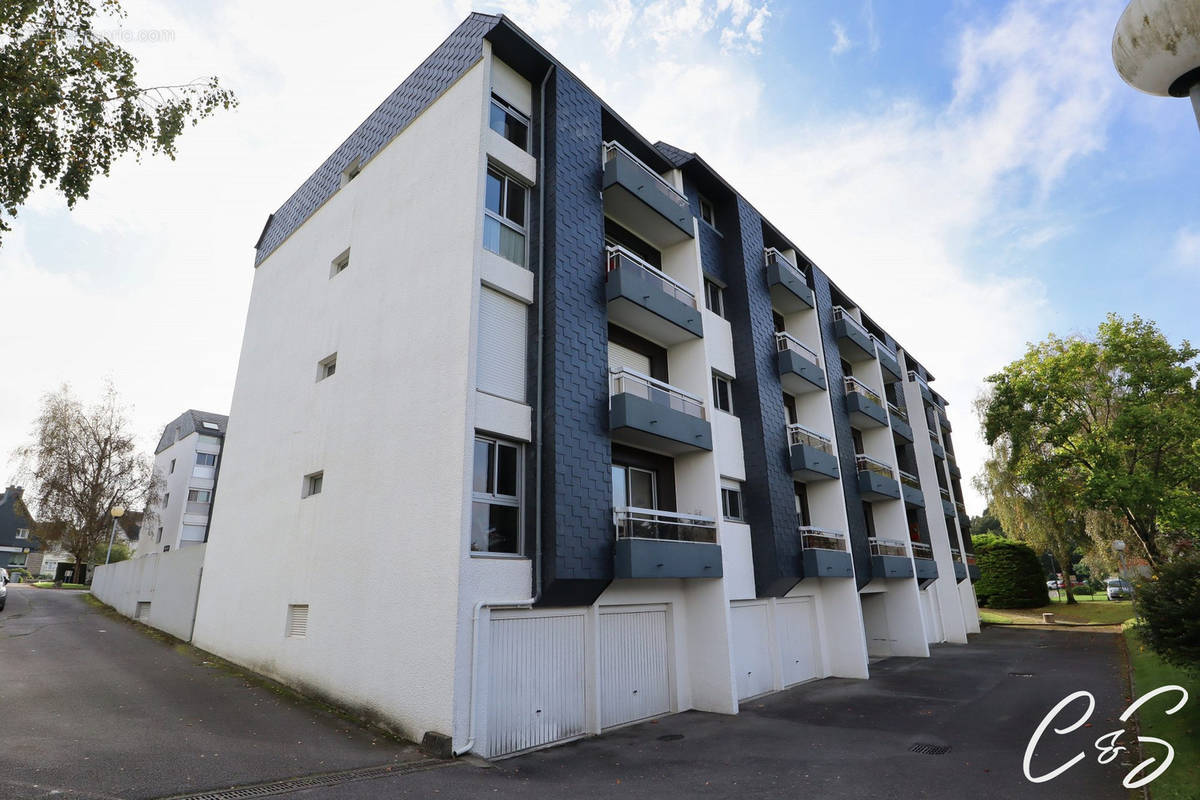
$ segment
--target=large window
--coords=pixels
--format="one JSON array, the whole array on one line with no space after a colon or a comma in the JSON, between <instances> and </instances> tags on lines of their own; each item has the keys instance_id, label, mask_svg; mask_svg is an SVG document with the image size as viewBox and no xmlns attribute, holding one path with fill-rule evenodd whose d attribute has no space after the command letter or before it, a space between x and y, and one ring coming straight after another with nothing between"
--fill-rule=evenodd
<instances>
[{"instance_id":1,"label":"large window","mask_svg":"<svg viewBox=\"0 0 1200 800\"><path fill-rule=\"evenodd\" d=\"M707 309L718 316L725 317L725 305L724 292L723 288L711 280L705 279L704 285L705 291L705 299Z\"/></svg>"},{"instance_id":2,"label":"large window","mask_svg":"<svg viewBox=\"0 0 1200 800\"><path fill-rule=\"evenodd\" d=\"M527 191L525 187L500 171L489 167L486 179L484 228L483 247L521 266L526 266L526 221Z\"/></svg>"},{"instance_id":3,"label":"large window","mask_svg":"<svg viewBox=\"0 0 1200 800\"><path fill-rule=\"evenodd\" d=\"M740 482L722 479L721 493L722 501L722 512L725 519L732 521L744 521L744 517L742 493L742 486Z\"/></svg>"},{"instance_id":4,"label":"large window","mask_svg":"<svg viewBox=\"0 0 1200 800\"><path fill-rule=\"evenodd\" d=\"M714 403L716 408L727 413L733 413L732 404L732 385L731 380L715 372L712 375L712 385L714 397Z\"/></svg>"},{"instance_id":5,"label":"large window","mask_svg":"<svg viewBox=\"0 0 1200 800\"><path fill-rule=\"evenodd\" d=\"M196 464L200 466L215 466L217 458L216 454L208 453L196 453Z\"/></svg>"},{"instance_id":6,"label":"large window","mask_svg":"<svg viewBox=\"0 0 1200 800\"><path fill-rule=\"evenodd\" d=\"M523 150L528 150L528 140L529 122L528 118L513 107L493 94L489 114L489 127Z\"/></svg>"},{"instance_id":7,"label":"large window","mask_svg":"<svg viewBox=\"0 0 1200 800\"><path fill-rule=\"evenodd\" d=\"M471 550L475 552L519 554L521 550L521 510L522 462L520 445L492 438L476 437L474 455L472 526Z\"/></svg>"},{"instance_id":8,"label":"large window","mask_svg":"<svg viewBox=\"0 0 1200 800\"><path fill-rule=\"evenodd\" d=\"M654 510L658 509L657 476L654 471L635 467L613 464L612 469L613 495L614 507L619 508L629 507Z\"/></svg>"},{"instance_id":9,"label":"large window","mask_svg":"<svg viewBox=\"0 0 1200 800\"><path fill-rule=\"evenodd\" d=\"M211 503L211 490L193 489L189 489L188 494L188 503Z\"/></svg>"}]
</instances>

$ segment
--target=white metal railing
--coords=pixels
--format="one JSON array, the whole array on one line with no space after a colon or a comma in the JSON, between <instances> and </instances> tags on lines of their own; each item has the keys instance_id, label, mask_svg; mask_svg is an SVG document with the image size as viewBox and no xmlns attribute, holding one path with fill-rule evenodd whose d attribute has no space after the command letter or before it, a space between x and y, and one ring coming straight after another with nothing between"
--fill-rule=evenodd
<instances>
[{"instance_id":1,"label":"white metal railing","mask_svg":"<svg viewBox=\"0 0 1200 800\"><path fill-rule=\"evenodd\" d=\"M947 500L947 501L951 500L951 496L949 490L946 488L939 488L939 491L943 499Z\"/></svg>"},{"instance_id":2,"label":"white metal railing","mask_svg":"<svg viewBox=\"0 0 1200 800\"><path fill-rule=\"evenodd\" d=\"M904 542L900 540L889 539L876 537L870 537L868 540L871 554L882 556L895 556L908 557L908 551Z\"/></svg>"},{"instance_id":3,"label":"white metal railing","mask_svg":"<svg viewBox=\"0 0 1200 800\"><path fill-rule=\"evenodd\" d=\"M823 451L833 456L833 446L830 438L809 429L797 423L790 423L787 427L790 445L807 445Z\"/></svg>"},{"instance_id":4,"label":"white metal railing","mask_svg":"<svg viewBox=\"0 0 1200 800\"><path fill-rule=\"evenodd\" d=\"M845 392L848 394L853 393L858 393L871 400L879 406L883 406L884 403L880 396L856 378L849 376L845 376L844 379Z\"/></svg>"},{"instance_id":5,"label":"white metal railing","mask_svg":"<svg viewBox=\"0 0 1200 800\"><path fill-rule=\"evenodd\" d=\"M607 272L612 272L623 264L639 269L654 280L661 282L663 291L678 300L692 307L697 307L697 302L694 293L682 284L660 270L654 267L624 247L616 245L606 247L607 259Z\"/></svg>"},{"instance_id":6,"label":"white metal railing","mask_svg":"<svg viewBox=\"0 0 1200 800\"><path fill-rule=\"evenodd\" d=\"M856 456L856 467L859 472L868 471L873 472L889 479L894 479L893 470L889 465L883 462L865 455L860 454Z\"/></svg>"},{"instance_id":7,"label":"white metal railing","mask_svg":"<svg viewBox=\"0 0 1200 800\"><path fill-rule=\"evenodd\" d=\"M923 378L914 370L908 370L908 378L909 382L914 382L932 392L927 381Z\"/></svg>"},{"instance_id":8,"label":"white metal railing","mask_svg":"<svg viewBox=\"0 0 1200 800\"><path fill-rule=\"evenodd\" d=\"M806 281L806 275L805 271L785 257L778 249L771 247L764 250L764 262L766 266L776 263L785 268L790 270L796 274L802 281Z\"/></svg>"},{"instance_id":9,"label":"white metal railing","mask_svg":"<svg viewBox=\"0 0 1200 800\"><path fill-rule=\"evenodd\" d=\"M888 401L887 407L891 415L899 418L905 422L909 422L909 417L906 410Z\"/></svg>"},{"instance_id":10,"label":"white metal railing","mask_svg":"<svg viewBox=\"0 0 1200 800\"><path fill-rule=\"evenodd\" d=\"M658 186L665 190L670 198L684 209L688 209L688 202L685 196L681 193L664 178L624 146L615 141L604 142L603 155L603 165L608 163L619 152L627 157L653 179Z\"/></svg>"},{"instance_id":11,"label":"white metal railing","mask_svg":"<svg viewBox=\"0 0 1200 800\"><path fill-rule=\"evenodd\" d=\"M950 550L953 561L957 562L961 562L962 558L960 550L957 548L952 547Z\"/></svg>"},{"instance_id":12,"label":"white metal railing","mask_svg":"<svg viewBox=\"0 0 1200 800\"><path fill-rule=\"evenodd\" d=\"M939 437L936 431L932 429L928 431L930 439L934 445L941 447L941 442Z\"/></svg>"},{"instance_id":13,"label":"white metal railing","mask_svg":"<svg viewBox=\"0 0 1200 800\"><path fill-rule=\"evenodd\" d=\"M882 350L889 354L894 359L898 359L898 356L894 348L893 348L877 336L869 333L870 338L874 341L878 349Z\"/></svg>"},{"instance_id":14,"label":"white metal railing","mask_svg":"<svg viewBox=\"0 0 1200 800\"><path fill-rule=\"evenodd\" d=\"M900 482L913 488L920 489L921 487L918 477L907 472L899 469L897 471Z\"/></svg>"},{"instance_id":15,"label":"white metal railing","mask_svg":"<svg viewBox=\"0 0 1200 800\"><path fill-rule=\"evenodd\" d=\"M910 545L912 552L913 558L929 559L933 559L933 552L930 545L918 542L912 542Z\"/></svg>"},{"instance_id":16,"label":"white metal railing","mask_svg":"<svg viewBox=\"0 0 1200 800\"><path fill-rule=\"evenodd\" d=\"M861 333L865 337L874 338L861 323L851 315L849 311L840 305L833 308L834 320L844 320Z\"/></svg>"},{"instance_id":17,"label":"white metal railing","mask_svg":"<svg viewBox=\"0 0 1200 800\"><path fill-rule=\"evenodd\" d=\"M801 526L797 526L801 537L801 549L820 549L846 552L848 548L846 536L841 532L810 526Z\"/></svg>"},{"instance_id":18,"label":"white metal railing","mask_svg":"<svg viewBox=\"0 0 1200 800\"><path fill-rule=\"evenodd\" d=\"M958 511L965 515L966 514L965 503L959 500L955 500L954 503L955 506Z\"/></svg>"},{"instance_id":19,"label":"white metal railing","mask_svg":"<svg viewBox=\"0 0 1200 800\"><path fill-rule=\"evenodd\" d=\"M819 358L815 352L805 345L792 335L786 332L776 332L777 351L791 350L798 353L819 366Z\"/></svg>"},{"instance_id":20,"label":"white metal railing","mask_svg":"<svg viewBox=\"0 0 1200 800\"><path fill-rule=\"evenodd\" d=\"M628 539L632 538L701 543L716 543L716 523L714 519L702 516L635 507L615 507L613 513L617 539Z\"/></svg>"},{"instance_id":21,"label":"white metal railing","mask_svg":"<svg viewBox=\"0 0 1200 800\"><path fill-rule=\"evenodd\" d=\"M610 368L610 397L624 392L701 419L706 419L704 402L701 398L626 367Z\"/></svg>"}]
</instances>

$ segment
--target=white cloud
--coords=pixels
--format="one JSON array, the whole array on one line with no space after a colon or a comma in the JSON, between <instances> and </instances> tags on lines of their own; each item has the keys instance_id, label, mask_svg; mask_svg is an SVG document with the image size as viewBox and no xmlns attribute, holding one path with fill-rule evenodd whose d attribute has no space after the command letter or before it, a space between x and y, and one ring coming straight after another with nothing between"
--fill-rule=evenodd
<instances>
[{"instance_id":1,"label":"white cloud","mask_svg":"<svg viewBox=\"0 0 1200 800\"><path fill-rule=\"evenodd\" d=\"M1184 227L1177 232L1172 250L1173 266L1179 271L1194 277L1200 277L1200 227Z\"/></svg>"},{"instance_id":2,"label":"white cloud","mask_svg":"<svg viewBox=\"0 0 1200 800\"><path fill-rule=\"evenodd\" d=\"M837 20L831 21L831 27L834 38L834 43L831 48L832 55L838 55L848 50L852 47L852 43L848 36L845 28L843 24Z\"/></svg>"}]
</instances>

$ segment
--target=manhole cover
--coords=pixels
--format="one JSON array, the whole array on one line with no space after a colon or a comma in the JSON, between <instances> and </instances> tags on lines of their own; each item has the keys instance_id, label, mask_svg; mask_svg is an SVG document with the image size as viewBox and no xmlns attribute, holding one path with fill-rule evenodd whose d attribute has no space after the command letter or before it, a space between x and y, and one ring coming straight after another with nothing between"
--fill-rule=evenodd
<instances>
[{"instance_id":1,"label":"manhole cover","mask_svg":"<svg viewBox=\"0 0 1200 800\"><path fill-rule=\"evenodd\" d=\"M657 737L659 741L677 741L681 740L685 738L683 734L668 734Z\"/></svg>"},{"instance_id":2,"label":"manhole cover","mask_svg":"<svg viewBox=\"0 0 1200 800\"><path fill-rule=\"evenodd\" d=\"M910 752L928 755L943 755L950 751L950 746L944 745L939 745L927 743L916 743L909 748Z\"/></svg>"}]
</instances>

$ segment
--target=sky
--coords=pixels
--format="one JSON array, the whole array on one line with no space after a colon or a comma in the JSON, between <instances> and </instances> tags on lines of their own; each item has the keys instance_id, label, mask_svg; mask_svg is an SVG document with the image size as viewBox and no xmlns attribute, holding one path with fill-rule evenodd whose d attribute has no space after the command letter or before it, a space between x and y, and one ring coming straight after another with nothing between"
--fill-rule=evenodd
<instances>
[{"instance_id":1,"label":"sky","mask_svg":"<svg viewBox=\"0 0 1200 800\"><path fill-rule=\"evenodd\" d=\"M1170 339L1200 341L1195 302L1200 285L1200 135L1187 101L1149 97L1122 83L1111 63L1111 37L1125 0L966 0L791 2L780 0L510 0L503 2L208 2L126 0L127 19L100 23L136 55L144 84L173 83L214 74L239 95L240 107L185 131L176 157L120 161L72 211L50 191L33 196L0 246L0 337L8 365L0 396L0 479L13 480L17 464L7 456L29 438L41 396L67 382L86 401L110 380L128 403L141 444L149 452L166 424L188 407L223 413L229 409L253 271L253 247L265 219L471 10L507 13L648 138L698 152L938 377L933 386L949 400L959 464L969 479L986 455L972 406L991 374L1049 333L1088 333L1111 311L1156 320ZM982 500L966 481L968 511L982 512Z\"/></svg>"}]
</instances>

